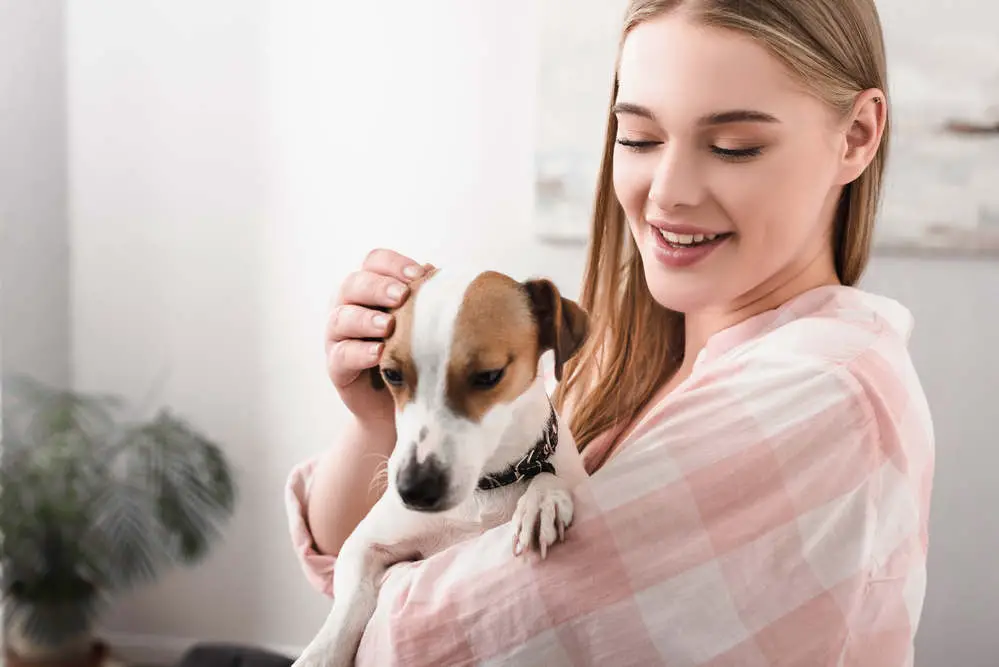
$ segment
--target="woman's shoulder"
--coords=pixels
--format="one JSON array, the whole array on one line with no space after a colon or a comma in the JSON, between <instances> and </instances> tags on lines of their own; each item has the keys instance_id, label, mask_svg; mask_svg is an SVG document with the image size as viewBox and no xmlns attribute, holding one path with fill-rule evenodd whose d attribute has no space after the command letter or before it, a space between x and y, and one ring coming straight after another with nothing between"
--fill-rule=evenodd
<instances>
[{"instance_id":1,"label":"woman's shoulder","mask_svg":"<svg viewBox=\"0 0 999 667\"><path fill-rule=\"evenodd\" d=\"M709 357L721 367L741 368L746 372L758 371L757 376L780 382L780 370L786 369L789 377L803 377L802 387L822 385L807 382L810 373L835 373L863 409L884 429L917 431L933 436L928 404L917 372L909 353L909 340L915 323L910 311L895 299L846 286L827 286L807 292L776 309L743 324L742 329L723 332L721 338L708 342Z\"/></svg>"},{"instance_id":2,"label":"woman's shoulder","mask_svg":"<svg viewBox=\"0 0 999 667\"><path fill-rule=\"evenodd\" d=\"M729 353L736 356L753 356L789 358L797 357L837 365L849 365L872 353L887 355L893 364L908 359L908 344L914 323L911 312L896 300L852 287L836 285L817 288L804 293L775 309L759 315L717 335L709 342L706 350L710 356L719 357Z\"/></svg>"}]
</instances>

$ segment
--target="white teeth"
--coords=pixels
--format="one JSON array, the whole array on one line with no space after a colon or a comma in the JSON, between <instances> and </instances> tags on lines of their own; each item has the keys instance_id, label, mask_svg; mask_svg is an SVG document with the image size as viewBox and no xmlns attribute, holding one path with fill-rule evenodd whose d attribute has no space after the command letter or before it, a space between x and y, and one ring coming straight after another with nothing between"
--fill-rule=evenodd
<instances>
[{"instance_id":1,"label":"white teeth","mask_svg":"<svg viewBox=\"0 0 999 667\"><path fill-rule=\"evenodd\" d=\"M664 239L668 242L675 245L690 245L713 240L719 236L718 234L698 234L694 235L686 234L677 234L661 229L656 229Z\"/></svg>"}]
</instances>

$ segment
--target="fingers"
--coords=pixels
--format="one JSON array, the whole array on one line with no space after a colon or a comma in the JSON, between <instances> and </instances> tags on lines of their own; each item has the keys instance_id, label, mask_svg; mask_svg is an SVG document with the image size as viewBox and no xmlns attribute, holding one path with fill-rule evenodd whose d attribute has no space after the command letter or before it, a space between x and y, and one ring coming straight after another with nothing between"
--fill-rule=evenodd
<instances>
[{"instance_id":1,"label":"fingers","mask_svg":"<svg viewBox=\"0 0 999 667\"><path fill-rule=\"evenodd\" d=\"M332 344L328 357L329 375L334 384L338 387L345 387L353 382L363 371L374 366L378 363L383 347L383 343L377 342L370 342L353 339L346 339Z\"/></svg>"},{"instance_id":2,"label":"fingers","mask_svg":"<svg viewBox=\"0 0 999 667\"><path fill-rule=\"evenodd\" d=\"M409 283L435 268L428 264L423 266L405 256L387 249L378 249L369 253L359 270L349 275L344 281L327 322L326 333L326 346L328 373L336 386L345 387L356 379L361 372L376 365L380 358L382 346L371 339L382 339L390 335L393 324L392 316L379 310L398 308L409 295Z\"/></svg>"},{"instance_id":3,"label":"fingers","mask_svg":"<svg viewBox=\"0 0 999 667\"><path fill-rule=\"evenodd\" d=\"M424 274L424 268L415 261L394 251L383 249L375 249L369 253L362 265L362 270L379 274L396 279L401 282L406 283Z\"/></svg>"},{"instance_id":4,"label":"fingers","mask_svg":"<svg viewBox=\"0 0 999 667\"><path fill-rule=\"evenodd\" d=\"M343 283L337 302L341 304L350 304L370 307L393 308L400 306L409 295L409 283L413 280L407 276L419 277L432 268L431 265L421 266L414 264L406 264L402 270L383 265L376 270L366 267L349 275ZM395 273L386 273L382 271L392 271ZM397 273L404 274L401 279Z\"/></svg>"},{"instance_id":5,"label":"fingers","mask_svg":"<svg viewBox=\"0 0 999 667\"><path fill-rule=\"evenodd\" d=\"M383 338L390 335L393 319L389 314L352 304L343 304L335 307L328 321L327 332L327 341L331 344L348 339L362 339Z\"/></svg>"},{"instance_id":6,"label":"fingers","mask_svg":"<svg viewBox=\"0 0 999 667\"><path fill-rule=\"evenodd\" d=\"M339 304L350 304L368 307L395 308L402 304L408 294L408 285L404 282L392 277L364 270L351 273L344 281L337 302Z\"/></svg>"},{"instance_id":7,"label":"fingers","mask_svg":"<svg viewBox=\"0 0 999 667\"><path fill-rule=\"evenodd\" d=\"M409 259L393 251L385 250L375 250L368 255L361 269L349 275L343 282L336 304L356 305L371 308L394 308L400 306L408 296L409 290L408 283L434 268L430 265L421 266Z\"/></svg>"}]
</instances>

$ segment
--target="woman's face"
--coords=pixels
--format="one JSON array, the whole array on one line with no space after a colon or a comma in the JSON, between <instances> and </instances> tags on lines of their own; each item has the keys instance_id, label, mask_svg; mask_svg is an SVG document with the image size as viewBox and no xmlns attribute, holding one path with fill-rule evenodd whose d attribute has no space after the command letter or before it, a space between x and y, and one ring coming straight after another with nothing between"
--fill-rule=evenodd
<instances>
[{"instance_id":1,"label":"woman's face","mask_svg":"<svg viewBox=\"0 0 999 667\"><path fill-rule=\"evenodd\" d=\"M676 12L639 25L628 35L622 50L615 112L618 122L613 172L614 187L641 253L650 290L657 301L668 308L687 313L703 310L741 309L819 270L829 283L835 280L831 247L831 223L841 187L855 176L845 166L849 148L846 124L818 100L802 91L780 63L759 45L736 33L700 27Z\"/></svg>"}]
</instances>

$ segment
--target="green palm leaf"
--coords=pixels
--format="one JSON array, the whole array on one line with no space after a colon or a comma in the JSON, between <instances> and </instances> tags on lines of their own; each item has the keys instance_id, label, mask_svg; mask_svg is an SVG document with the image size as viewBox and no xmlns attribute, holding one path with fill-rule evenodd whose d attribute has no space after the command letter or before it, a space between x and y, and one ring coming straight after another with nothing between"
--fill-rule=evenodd
<instances>
[{"instance_id":1,"label":"green palm leaf","mask_svg":"<svg viewBox=\"0 0 999 667\"><path fill-rule=\"evenodd\" d=\"M85 394L51 387L23 376L4 385L3 422L4 451L0 461L0 537L4 602L24 633L49 646L86 631L111 595L154 579L165 567L195 562L206 555L234 511L237 498L237 486L222 448L166 409L147 421L126 421L120 414L123 402L115 396Z\"/></svg>"}]
</instances>

